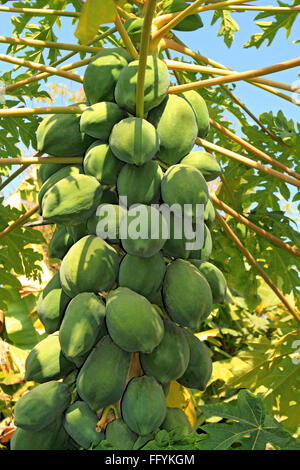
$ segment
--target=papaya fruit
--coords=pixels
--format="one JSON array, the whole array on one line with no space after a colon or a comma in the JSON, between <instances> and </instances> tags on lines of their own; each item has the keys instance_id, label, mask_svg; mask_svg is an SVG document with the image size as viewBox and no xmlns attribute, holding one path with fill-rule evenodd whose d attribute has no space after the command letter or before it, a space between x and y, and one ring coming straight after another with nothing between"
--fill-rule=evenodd
<instances>
[{"instance_id":1,"label":"papaya fruit","mask_svg":"<svg viewBox=\"0 0 300 470\"><path fill-rule=\"evenodd\" d=\"M167 95L167 92L170 85L170 81L168 69L164 62L155 56L149 55L147 58L147 62L145 75L144 94L144 112L146 113L160 104ZM116 84L115 93L115 100L118 105L135 116L136 110L136 95L139 60L134 60L127 65L121 72Z\"/></svg>"},{"instance_id":2,"label":"papaya fruit","mask_svg":"<svg viewBox=\"0 0 300 470\"><path fill-rule=\"evenodd\" d=\"M173 165L165 172L161 185L161 192L163 201L170 206L177 203L184 210L184 214L194 219L197 217L197 205L204 204L203 210L204 210L209 196L206 182L200 171L193 167L181 164Z\"/></svg>"},{"instance_id":3,"label":"papaya fruit","mask_svg":"<svg viewBox=\"0 0 300 470\"><path fill-rule=\"evenodd\" d=\"M51 423L59 417L69 405L71 401L71 393L68 386L62 382L49 381L49 382L41 384L32 389L21 397L17 402L14 409L14 422L16 426L29 431L38 431Z\"/></svg>"},{"instance_id":4,"label":"papaya fruit","mask_svg":"<svg viewBox=\"0 0 300 470\"><path fill-rule=\"evenodd\" d=\"M27 357L25 365L25 380L29 381L34 381L38 383L42 383L63 378L70 372L75 369L75 365L64 356L62 352L59 340L58 332L55 332L41 341L32 349Z\"/></svg>"},{"instance_id":5,"label":"papaya fruit","mask_svg":"<svg viewBox=\"0 0 300 470\"><path fill-rule=\"evenodd\" d=\"M67 231L71 237L73 241L73 244L85 236L88 235L87 222L86 222L75 225L70 225L66 227Z\"/></svg>"},{"instance_id":6,"label":"papaya fruit","mask_svg":"<svg viewBox=\"0 0 300 470\"><path fill-rule=\"evenodd\" d=\"M204 211L204 221L208 228L211 228L213 225L215 221L215 210L213 205L210 199L209 198Z\"/></svg>"},{"instance_id":7,"label":"papaya fruit","mask_svg":"<svg viewBox=\"0 0 300 470\"><path fill-rule=\"evenodd\" d=\"M122 450L132 450L135 443L138 437L137 434L130 430L126 423L121 419L116 419L109 423L106 428L105 434L105 438L115 449Z\"/></svg>"},{"instance_id":8,"label":"papaya fruit","mask_svg":"<svg viewBox=\"0 0 300 470\"><path fill-rule=\"evenodd\" d=\"M115 190L111 188L107 188L103 190L103 194L101 200L101 204L114 204L118 205L119 202L118 197L118 196Z\"/></svg>"},{"instance_id":9,"label":"papaya fruit","mask_svg":"<svg viewBox=\"0 0 300 470\"><path fill-rule=\"evenodd\" d=\"M163 300L168 313L172 320L180 325L188 327L199 332L202 322L208 317L212 309L212 295L210 287L206 279L195 266L185 260L177 259L170 264L167 269L163 285Z\"/></svg>"},{"instance_id":10,"label":"papaya fruit","mask_svg":"<svg viewBox=\"0 0 300 470\"><path fill-rule=\"evenodd\" d=\"M160 186L163 175L163 173L160 167L156 161L151 160L138 167L134 165L126 164L121 170L117 180L117 188L119 197L127 196L127 203L128 207L137 203L149 205L159 200L160 194Z\"/></svg>"},{"instance_id":11,"label":"papaya fruit","mask_svg":"<svg viewBox=\"0 0 300 470\"><path fill-rule=\"evenodd\" d=\"M164 320L164 335L162 340L158 346L149 354L140 354L140 359L143 370L148 376L152 376L159 382L165 384L182 376L188 366L190 352L189 347L182 329L169 320Z\"/></svg>"},{"instance_id":12,"label":"papaya fruit","mask_svg":"<svg viewBox=\"0 0 300 470\"><path fill-rule=\"evenodd\" d=\"M204 276L208 282L210 286L212 293L213 299L213 303L223 304L226 296L227 286L226 280L221 270L211 263L206 261L196 260L191 259L190 262L195 265Z\"/></svg>"},{"instance_id":13,"label":"papaya fruit","mask_svg":"<svg viewBox=\"0 0 300 470\"><path fill-rule=\"evenodd\" d=\"M41 208L42 206L42 201L44 196L46 192L50 189L58 182L64 178L69 176L78 175L79 173L83 173L83 169L81 165L70 165L60 169L49 177L41 187L38 194L38 201L40 205Z\"/></svg>"},{"instance_id":14,"label":"papaya fruit","mask_svg":"<svg viewBox=\"0 0 300 470\"><path fill-rule=\"evenodd\" d=\"M131 59L128 53L122 48L105 48L94 56L93 60L88 65L85 71L83 83L83 87L88 101L91 105L103 101L114 102L114 92L116 83L123 68L127 66L128 63Z\"/></svg>"},{"instance_id":15,"label":"papaya fruit","mask_svg":"<svg viewBox=\"0 0 300 470\"><path fill-rule=\"evenodd\" d=\"M162 284L166 269L165 263L163 257L159 252L153 256L148 258L143 258L127 254L123 259L120 265L118 280L119 286L128 288L133 291L138 293L150 300L154 299Z\"/></svg>"},{"instance_id":16,"label":"papaya fruit","mask_svg":"<svg viewBox=\"0 0 300 470\"><path fill-rule=\"evenodd\" d=\"M69 233L66 227L62 227L54 233L50 241L49 246L49 257L51 258L55 258L62 259L73 244L73 239Z\"/></svg>"},{"instance_id":17,"label":"papaya fruit","mask_svg":"<svg viewBox=\"0 0 300 470\"><path fill-rule=\"evenodd\" d=\"M108 204L101 204L98 208L96 213L88 220L87 224L88 232L93 235L97 235L99 237L108 241L108 242L117 244L120 243L120 231L119 229L122 218L126 215L127 211L124 207L118 205Z\"/></svg>"},{"instance_id":18,"label":"papaya fruit","mask_svg":"<svg viewBox=\"0 0 300 470\"><path fill-rule=\"evenodd\" d=\"M109 336L105 336L97 344L88 357L81 369L78 375L76 385L77 391L80 397L88 404L91 409L95 411L117 402L121 397L125 388L127 376L130 368L131 354L121 349L113 342Z\"/></svg>"},{"instance_id":19,"label":"papaya fruit","mask_svg":"<svg viewBox=\"0 0 300 470\"><path fill-rule=\"evenodd\" d=\"M194 14L190 15L185 18L171 29L188 32L189 31L193 31L203 27L203 23L199 14ZM163 4L162 4L165 14L180 12L187 8L189 4L183 0L163 0Z\"/></svg>"},{"instance_id":20,"label":"papaya fruit","mask_svg":"<svg viewBox=\"0 0 300 470\"><path fill-rule=\"evenodd\" d=\"M109 146L115 156L120 160L124 162L140 166L155 156L159 147L159 140L157 132L154 126L144 119L134 117L130 117L118 122L113 128L109 140Z\"/></svg>"},{"instance_id":21,"label":"papaya fruit","mask_svg":"<svg viewBox=\"0 0 300 470\"><path fill-rule=\"evenodd\" d=\"M77 400L66 410L63 424L64 428L67 433L76 443L76 444L85 449L89 449L92 446L98 445L100 441L104 439L104 433L96 431L98 419L97 416L84 401Z\"/></svg>"},{"instance_id":22,"label":"papaya fruit","mask_svg":"<svg viewBox=\"0 0 300 470\"><path fill-rule=\"evenodd\" d=\"M165 243L168 235L168 226L162 213L154 207L139 204L130 208L127 214L127 217L122 218L120 225L122 244L125 251L130 254L135 256L139 256L147 258L152 256L159 252Z\"/></svg>"},{"instance_id":23,"label":"papaya fruit","mask_svg":"<svg viewBox=\"0 0 300 470\"><path fill-rule=\"evenodd\" d=\"M125 422L132 431L142 436L147 435L155 431L160 427L166 416L166 411L165 396L161 385L152 377L143 376L139 377L133 378L128 384L122 399L121 404L122 415Z\"/></svg>"},{"instance_id":24,"label":"papaya fruit","mask_svg":"<svg viewBox=\"0 0 300 470\"><path fill-rule=\"evenodd\" d=\"M39 165L38 174L42 184L53 174L60 170L61 169L69 165L68 163L64 164L59 164L47 163ZM45 161L46 159L48 157L45 157Z\"/></svg>"},{"instance_id":25,"label":"papaya fruit","mask_svg":"<svg viewBox=\"0 0 300 470\"><path fill-rule=\"evenodd\" d=\"M182 409L178 408L175 408L167 407L166 416L161 426L161 429L165 429L166 431L170 432L178 428L186 434L190 433L192 430L190 423L187 416Z\"/></svg>"},{"instance_id":26,"label":"papaya fruit","mask_svg":"<svg viewBox=\"0 0 300 470\"><path fill-rule=\"evenodd\" d=\"M41 430L37 431L29 431L19 428L17 428L12 437L10 443L10 450L52 450L68 450L69 442L69 438L62 425L62 415Z\"/></svg>"},{"instance_id":27,"label":"papaya fruit","mask_svg":"<svg viewBox=\"0 0 300 470\"><path fill-rule=\"evenodd\" d=\"M198 128L195 113L190 104L182 97L171 94L165 98L161 104L150 111L147 118L149 122L153 124L157 130L160 142L160 147L157 156L158 159L170 165L176 164L193 149L198 132Z\"/></svg>"},{"instance_id":28,"label":"papaya fruit","mask_svg":"<svg viewBox=\"0 0 300 470\"><path fill-rule=\"evenodd\" d=\"M59 329L65 310L67 306L71 299L63 290L61 285L59 272L56 272L52 278L48 283L40 295L38 300L37 307L37 313L40 320L45 328L46 332L49 334L53 333Z\"/></svg>"},{"instance_id":29,"label":"papaya fruit","mask_svg":"<svg viewBox=\"0 0 300 470\"><path fill-rule=\"evenodd\" d=\"M191 250L188 257L188 260L192 259L196 259L200 260L205 261L209 259L211 255L213 246L211 233L205 223L204 230L204 243L202 248L198 250Z\"/></svg>"},{"instance_id":30,"label":"papaya fruit","mask_svg":"<svg viewBox=\"0 0 300 470\"><path fill-rule=\"evenodd\" d=\"M62 287L65 293L71 297L73 297L82 292L92 292L96 293L111 288L116 279L119 265L119 260L116 251L103 240L95 236L87 235L75 243L70 249L62 261L60 272L60 278Z\"/></svg>"},{"instance_id":31,"label":"papaya fruit","mask_svg":"<svg viewBox=\"0 0 300 470\"><path fill-rule=\"evenodd\" d=\"M112 130L113 126L121 120L127 117L127 114L114 103L102 101L103 102L96 103L89 107L82 113L80 121L80 130L86 134L96 139L106 142L108 142L109 137Z\"/></svg>"},{"instance_id":32,"label":"papaya fruit","mask_svg":"<svg viewBox=\"0 0 300 470\"><path fill-rule=\"evenodd\" d=\"M95 177L101 184L108 185L113 185L116 183L118 175L124 164L117 158L115 156L109 146L109 145L100 141L96 141L90 146L85 155L84 162L84 170L85 174Z\"/></svg>"},{"instance_id":33,"label":"papaya fruit","mask_svg":"<svg viewBox=\"0 0 300 470\"><path fill-rule=\"evenodd\" d=\"M210 130L210 125L208 109L205 101L199 93L195 90L189 90L182 93L182 95L191 105L195 113L198 127L198 137L203 138L207 136Z\"/></svg>"},{"instance_id":34,"label":"papaya fruit","mask_svg":"<svg viewBox=\"0 0 300 470\"><path fill-rule=\"evenodd\" d=\"M177 381L182 385L189 388L194 388L199 390L204 391L211 376L212 370L211 352L205 344L200 341L197 337L186 330L184 330L189 345L190 351L190 358L189 363L185 372Z\"/></svg>"},{"instance_id":35,"label":"papaya fruit","mask_svg":"<svg viewBox=\"0 0 300 470\"><path fill-rule=\"evenodd\" d=\"M90 217L100 203L102 194L102 188L97 180L91 176L81 174L75 175L76 174L65 177L52 186L44 195L42 205L42 212L43 218L59 224L69 224L74 225L79 224Z\"/></svg>"},{"instance_id":36,"label":"papaya fruit","mask_svg":"<svg viewBox=\"0 0 300 470\"><path fill-rule=\"evenodd\" d=\"M169 236L166 242L163 247L163 252L166 256L171 257L187 259L190 255L190 251L187 247L187 243L191 240L185 237L184 218L176 216L176 213L170 211L168 223L169 227Z\"/></svg>"},{"instance_id":37,"label":"papaya fruit","mask_svg":"<svg viewBox=\"0 0 300 470\"><path fill-rule=\"evenodd\" d=\"M42 120L37 129L37 147L40 152L55 156L67 157L70 156L81 156L92 143L93 139L80 131L80 114L57 114L48 116Z\"/></svg>"},{"instance_id":38,"label":"papaya fruit","mask_svg":"<svg viewBox=\"0 0 300 470\"><path fill-rule=\"evenodd\" d=\"M185 165L191 166L198 169L202 174L206 181L211 181L215 179L221 175L222 171L220 166L218 162L215 157L211 154L207 152L203 151L197 151L191 153L182 159L181 163Z\"/></svg>"},{"instance_id":39,"label":"papaya fruit","mask_svg":"<svg viewBox=\"0 0 300 470\"><path fill-rule=\"evenodd\" d=\"M101 326L104 321L105 313L105 306L101 298L92 293L82 292L72 299L67 308L59 332L59 339L63 354L71 361L75 363L79 367L84 361L87 355L93 347L96 342L99 331Z\"/></svg>"},{"instance_id":40,"label":"papaya fruit","mask_svg":"<svg viewBox=\"0 0 300 470\"><path fill-rule=\"evenodd\" d=\"M139 46L139 45L141 41L141 36L143 25L143 19L141 18L129 18L125 21L124 26L125 28L134 45Z\"/></svg>"},{"instance_id":41,"label":"papaya fruit","mask_svg":"<svg viewBox=\"0 0 300 470\"><path fill-rule=\"evenodd\" d=\"M162 319L155 309L147 299L141 295L125 287L120 287L108 293L106 305L106 325L110 336L117 345L125 351L132 352L140 351L146 353L150 353L161 342L164 332L164 327Z\"/></svg>"}]
</instances>

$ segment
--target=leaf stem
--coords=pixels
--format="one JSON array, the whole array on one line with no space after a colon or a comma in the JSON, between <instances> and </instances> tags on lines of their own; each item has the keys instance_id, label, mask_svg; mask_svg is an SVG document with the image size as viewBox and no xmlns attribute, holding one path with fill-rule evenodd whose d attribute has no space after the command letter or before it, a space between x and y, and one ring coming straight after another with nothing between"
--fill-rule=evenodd
<instances>
[{"instance_id":1,"label":"leaf stem","mask_svg":"<svg viewBox=\"0 0 300 470\"><path fill-rule=\"evenodd\" d=\"M37 205L34 205L32 209L31 209L20 217L19 219L10 225L0 233L0 240L1 240L10 233L14 230L19 227L29 218L38 211L39 207L39 204L35 204Z\"/></svg>"},{"instance_id":2,"label":"leaf stem","mask_svg":"<svg viewBox=\"0 0 300 470\"><path fill-rule=\"evenodd\" d=\"M44 16L53 15L67 17L80 17L80 12L75 12L60 10L49 9L25 8L5 7L1 5L0 8L0 12L22 13L30 14L34 16Z\"/></svg>"},{"instance_id":3,"label":"leaf stem","mask_svg":"<svg viewBox=\"0 0 300 470\"><path fill-rule=\"evenodd\" d=\"M82 163L83 159L84 158L80 156L68 157L58 157L52 156L54 157L42 157L20 158L1 158L0 161L0 166L10 165L17 164L50 164L54 163L65 164L65 163L69 164L75 164Z\"/></svg>"},{"instance_id":4,"label":"leaf stem","mask_svg":"<svg viewBox=\"0 0 300 470\"><path fill-rule=\"evenodd\" d=\"M23 172L31 165L29 164L22 164L24 165L20 166L18 170L17 170L13 173L7 178L5 180L0 186L0 191L1 191L12 181Z\"/></svg>"},{"instance_id":5,"label":"leaf stem","mask_svg":"<svg viewBox=\"0 0 300 470\"><path fill-rule=\"evenodd\" d=\"M84 112L87 107L86 105L77 105L72 106L61 106L26 108L1 109L0 110L0 117L19 116L37 115L50 114L75 114ZM0 160L0 162L4 159Z\"/></svg>"},{"instance_id":6,"label":"leaf stem","mask_svg":"<svg viewBox=\"0 0 300 470\"><path fill-rule=\"evenodd\" d=\"M298 323L300 323L300 318L289 302L269 277L265 271L261 267L257 262L253 256L245 247L237 236L221 215L216 210L216 217L218 221L230 239L234 242L250 263L270 287L278 297L291 313Z\"/></svg>"},{"instance_id":7,"label":"leaf stem","mask_svg":"<svg viewBox=\"0 0 300 470\"><path fill-rule=\"evenodd\" d=\"M145 76L147 63L147 59L149 50L150 40L152 25L152 21L154 16L156 5L156 0L148 0L145 13L142 32L141 37L141 41L139 61L137 81L136 98L136 116L142 118L144 117L144 92Z\"/></svg>"},{"instance_id":8,"label":"leaf stem","mask_svg":"<svg viewBox=\"0 0 300 470\"><path fill-rule=\"evenodd\" d=\"M72 44L49 41L38 40L21 38L14 38L12 37L0 36L0 43L6 43L14 45L19 45L30 46L40 48L40 47L45 48L52 48L56 49L69 50L79 52L95 53L100 52L104 48L96 47L92 47L85 45Z\"/></svg>"},{"instance_id":9,"label":"leaf stem","mask_svg":"<svg viewBox=\"0 0 300 470\"><path fill-rule=\"evenodd\" d=\"M118 31L124 43L127 50L133 59L137 59L138 57L138 53L127 32L123 24L119 14L116 12L115 20L115 24Z\"/></svg>"}]
</instances>

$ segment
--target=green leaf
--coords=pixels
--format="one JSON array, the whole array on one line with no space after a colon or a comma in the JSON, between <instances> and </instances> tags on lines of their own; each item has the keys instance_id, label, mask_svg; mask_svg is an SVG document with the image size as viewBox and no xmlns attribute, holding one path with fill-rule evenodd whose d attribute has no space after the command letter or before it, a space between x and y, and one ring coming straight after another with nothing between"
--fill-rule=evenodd
<instances>
[{"instance_id":1,"label":"green leaf","mask_svg":"<svg viewBox=\"0 0 300 470\"><path fill-rule=\"evenodd\" d=\"M81 43L85 44L96 36L98 29L100 25L112 22L114 20L116 12L116 5L114 0L86 0L75 32L75 36L79 39Z\"/></svg>"},{"instance_id":2,"label":"green leaf","mask_svg":"<svg viewBox=\"0 0 300 470\"><path fill-rule=\"evenodd\" d=\"M238 449L243 450L265 450L268 443L283 449L287 449L292 443L300 449L300 444L295 443L295 441L288 433L284 431L280 423L273 419L269 418L266 414L262 400L246 390L241 390L238 395L238 399L233 402L227 403L219 403L215 405L207 405L200 407L207 418L214 417L219 417L228 420L226 423L210 423L200 427L207 434L207 438L200 442L198 448L201 450L226 450L238 444Z\"/></svg>"},{"instance_id":3,"label":"green leaf","mask_svg":"<svg viewBox=\"0 0 300 470\"><path fill-rule=\"evenodd\" d=\"M211 25L213 25L220 17L221 19L221 23L219 31L218 36L224 36L224 41L226 45L230 48L232 43L234 39L234 33L238 31L239 31L239 27L237 23L232 17L230 11L224 10L216 10L212 19Z\"/></svg>"}]
</instances>

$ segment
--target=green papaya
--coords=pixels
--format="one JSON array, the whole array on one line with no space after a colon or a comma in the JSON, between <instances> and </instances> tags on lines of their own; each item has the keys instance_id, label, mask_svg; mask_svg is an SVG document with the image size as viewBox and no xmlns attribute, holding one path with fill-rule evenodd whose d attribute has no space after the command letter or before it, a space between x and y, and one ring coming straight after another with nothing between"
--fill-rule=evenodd
<instances>
[{"instance_id":1,"label":"green papaya","mask_svg":"<svg viewBox=\"0 0 300 470\"><path fill-rule=\"evenodd\" d=\"M66 227L62 227L54 233L50 241L49 246L49 257L51 258L55 258L62 259L73 244L73 240L71 236L68 232Z\"/></svg>"},{"instance_id":2,"label":"green papaya","mask_svg":"<svg viewBox=\"0 0 300 470\"><path fill-rule=\"evenodd\" d=\"M86 222L75 225L70 225L66 227L67 231L72 238L73 242L74 243L75 243L82 238L87 235L88 235L87 222Z\"/></svg>"},{"instance_id":3,"label":"green papaya","mask_svg":"<svg viewBox=\"0 0 300 470\"><path fill-rule=\"evenodd\" d=\"M140 204L130 208L127 214L127 217L122 218L120 226L122 245L125 251L131 255L145 257L145 258L153 256L161 250L166 241L168 233L168 226L162 213L154 207Z\"/></svg>"},{"instance_id":4,"label":"green papaya","mask_svg":"<svg viewBox=\"0 0 300 470\"><path fill-rule=\"evenodd\" d=\"M68 450L69 438L62 425L62 416L61 416L39 431L29 431L17 428L12 437L10 443L10 450L52 450Z\"/></svg>"},{"instance_id":5,"label":"green papaya","mask_svg":"<svg viewBox=\"0 0 300 470\"><path fill-rule=\"evenodd\" d=\"M203 343L195 336L186 330L184 330L189 345L190 351L190 358L188 366L185 372L177 381L182 385L189 388L194 388L199 390L204 391L211 376L212 372L212 368L211 353L207 346Z\"/></svg>"},{"instance_id":6,"label":"green papaya","mask_svg":"<svg viewBox=\"0 0 300 470\"><path fill-rule=\"evenodd\" d=\"M218 162L215 157L211 154L207 152L203 151L197 151L191 153L182 159L181 163L185 165L191 166L198 169L202 174L206 181L211 181L215 179L221 175L222 171L220 166Z\"/></svg>"},{"instance_id":7,"label":"green papaya","mask_svg":"<svg viewBox=\"0 0 300 470\"><path fill-rule=\"evenodd\" d=\"M159 140L157 132L154 126L144 119L133 117L129 117L121 121L114 126L109 139L109 146L115 156L120 160L124 162L140 166L155 156L159 147Z\"/></svg>"},{"instance_id":8,"label":"green papaya","mask_svg":"<svg viewBox=\"0 0 300 470\"><path fill-rule=\"evenodd\" d=\"M114 103L102 101L93 105L89 107L82 113L80 121L80 130L86 134L101 141L108 142L109 137L113 127L116 124L121 120L127 117L127 114Z\"/></svg>"},{"instance_id":9,"label":"green papaya","mask_svg":"<svg viewBox=\"0 0 300 470\"><path fill-rule=\"evenodd\" d=\"M105 438L115 449L122 450L132 450L135 443L138 437L137 434L130 430L126 423L121 419L116 419L107 425L105 434Z\"/></svg>"},{"instance_id":10,"label":"green papaya","mask_svg":"<svg viewBox=\"0 0 300 470\"><path fill-rule=\"evenodd\" d=\"M166 256L170 257L181 258L185 259L189 257L190 252L187 248L186 244L190 241L186 238L184 230L184 218L176 216L176 213L170 211L169 217L169 236L166 242L163 247L163 252Z\"/></svg>"},{"instance_id":11,"label":"green papaya","mask_svg":"<svg viewBox=\"0 0 300 470\"><path fill-rule=\"evenodd\" d=\"M45 163L40 165L38 171L38 175L42 183L43 184L50 176L66 166L69 166L69 164L57 164L49 163ZM46 159L48 157L45 157L45 161Z\"/></svg>"},{"instance_id":12,"label":"green papaya","mask_svg":"<svg viewBox=\"0 0 300 470\"><path fill-rule=\"evenodd\" d=\"M105 317L105 305L101 299L93 293L83 292L72 299L67 308L59 332L59 339L62 351L66 358L75 363L79 367L84 361L87 355L93 347L96 342L98 334Z\"/></svg>"},{"instance_id":13,"label":"green papaya","mask_svg":"<svg viewBox=\"0 0 300 470\"><path fill-rule=\"evenodd\" d=\"M195 266L185 260L177 259L171 263L167 269L163 285L163 300L168 313L172 320L181 325L199 331L202 323L208 316L212 309L212 295L210 287L206 279Z\"/></svg>"},{"instance_id":14,"label":"green papaya","mask_svg":"<svg viewBox=\"0 0 300 470\"><path fill-rule=\"evenodd\" d=\"M118 283L120 287L126 287L150 300L154 299L162 284L166 269L165 263L163 257L159 252L153 256L148 258L143 258L127 254L123 259L120 265Z\"/></svg>"},{"instance_id":15,"label":"green papaya","mask_svg":"<svg viewBox=\"0 0 300 470\"><path fill-rule=\"evenodd\" d=\"M188 259L196 259L200 260L205 261L209 259L211 255L213 246L211 233L207 226L205 224L204 229L204 243L202 248L198 250L192 250L190 251Z\"/></svg>"},{"instance_id":16,"label":"green papaya","mask_svg":"<svg viewBox=\"0 0 300 470\"><path fill-rule=\"evenodd\" d=\"M43 197L42 208L42 214L44 218L56 223L76 225L89 218L100 203L102 194L102 188L99 183L94 177L81 174L75 175L65 177L50 188Z\"/></svg>"},{"instance_id":17,"label":"green papaya","mask_svg":"<svg viewBox=\"0 0 300 470\"><path fill-rule=\"evenodd\" d=\"M127 211L124 207L118 205L110 204L100 204L95 214L89 219L87 224L88 232L93 235L96 235L101 238L108 240L108 242L117 244L120 243L120 231L119 229L122 218L126 215Z\"/></svg>"},{"instance_id":18,"label":"green papaya","mask_svg":"<svg viewBox=\"0 0 300 470\"><path fill-rule=\"evenodd\" d=\"M48 116L42 120L37 129L37 147L40 152L55 156L67 157L70 156L79 156L83 154L93 141L91 137L86 135L80 131L80 114L57 114Z\"/></svg>"},{"instance_id":19,"label":"green papaya","mask_svg":"<svg viewBox=\"0 0 300 470\"><path fill-rule=\"evenodd\" d=\"M209 198L204 211L204 220L206 225L210 228L212 227L215 221L215 210L213 205L210 199Z\"/></svg>"},{"instance_id":20,"label":"green papaya","mask_svg":"<svg viewBox=\"0 0 300 470\"><path fill-rule=\"evenodd\" d=\"M71 299L63 290L61 285L59 272L56 272L52 278L48 283L40 295L38 300L37 307L37 313L40 320L44 326L47 333L49 334L53 333L59 329L65 310L68 304Z\"/></svg>"},{"instance_id":21,"label":"green papaya","mask_svg":"<svg viewBox=\"0 0 300 470\"><path fill-rule=\"evenodd\" d=\"M129 18L125 21L124 26L129 36L134 44L134 45L139 46L139 45L141 41L141 36L143 25L143 18L142 18L136 17L138 18Z\"/></svg>"},{"instance_id":22,"label":"green papaya","mask_svg":"<svg viewBox=\"0 0 300 470\"><path fill-rule=\"evenodd\" d=\"M62 352L59 340L58 332L55 332L41 341L32 349L27 357L25 365L25 380L29 381L34 381L38 383L42 383L63 378L70 372L75 369L75 365L64 356Z\"/></svg>"},{"instance_id":23,"label":"green papaya","mask_svg":"<svg viewBox=\"0 0 300 470\"><path fill-rule=\"evenodd\" d=\"M124 287L120 287L108 293L106 305L106 324L109 334L113 340L118 346L126 351L131 352L140 351L146 353L150 353L161 342L164 332L164 327L162 319L148 300L143 296Z\"/></svg>"},{"instance_id":24,"label":"green papaya","mask_svg":"<svg viewBox=\"0 0 300 470\"><path fill-rule=\"evenodd\" d=\"M192 430L190 423L187 416L182 409L178 408L172 408L168 407L166 412L166 416L161 426L161 429L165 429L166 431L170 432L176 429L176 428L180 428L180 430L187 434L191 432Z\"/></svg>"},{"instance_id":25,"label":"green papaya","mask_svg":"<svg viewBox=\"0 0 300 470\"><path fill-rule=\"evenodd\" d=\"M113 185L116 183L118 175L124 164L114 155L108 144L97 141L90 146L85 155L84 162L84 170L85 174L95 177L101 184L108 185Z\"/></svg>"},{"instance_id":26,"label":"green papaya","mask_svg":"<svg viewBox=\"0 0 300 470\"><path fill-rule=\"evenodd\" d=\"M87 235L75 243L70 249L62 261L60 272L60 278L62 287L65 293L71 297L73 297L82 292L92 292L96 293L110 289L114 283L117 276L119 265L119 259L116 251L103 240L95 236Z\"/></svg>"},{"instance_id":27,"label":"green papaya","mask_svg":"<svg viewBox=\"0 0 300 470\"><path fill-rule=\"evenodd\" d=\"M185 18L179 23L172 28L172 29L180 31L193 31L203 27L203 23L199 14L194 14L190 15ZM163 0L163 9L166 14L179 12L184 10L190 5L183 0Z\"/></svg>"},{"instance_id":28,"label":"green papaya","mask_svg":"<svg viewBox=\"0 0 300 470\"><path fill-rule=\"evenodd\" d=\"M107 188L103 190L103 194L101 200L101 204L114 204L118 205L119 202L117 193L116 192L116 191L110 188Z\"/></svg>"},{"instance_id":29,"label":"green papaya","mask_svg":"<svg viewBox=\"0 0 300 470\"><path fill-rule=\"evenodd\" d=\"M133 378L128 384L121 402L122 415L125 422L132 431L142 436L146 435L158 430L165 418L166 414L165 396L162 388L153 377L143 376L139 377Z\"/></svg>"},{"instance_id":30,"label":"green papaya","mask_svg":"<svg viewBox=\"0 0 300 470\"><path fill-rule=\"evenodd\" d=\"M41 187L38 194L38 201L40 205L41 208L42 206L42 201L44 196L47 191L51 188L58 182L64 178L69 176L78 175L79 173L83 173L83 170L81 165L70 165L60 169L49 177Z\"/></svg>"},{"instance_id":31,"label":"green papaya","mask_svg":"<svg viewBox=\"0 0 300 470\"><path fill-rule=\"evenodd\" d=\"M16 426L29 431L38 431L51 423L59 417L69 405L71 401L71 393L68 386L66 384L59 382L51 381L39 385L28 392L19 399L16 404L14 410L14 422Z\"/></svg>"},{"instance_id":32,"label":"green papaya","mask_svg":"<svg viewBox=\"0 0 300 470\"><path fill-rule=\"evenodd\" d=\"M188 366L190 352L189 347L182 329L169 320L164 320L164 337L158 346L149 354L140 354L141 365L144 371L148 376L152 376L159 382L165 384L182 376Z\"/></svg>"},{"instance_id":33,"label":"green papaya","mask_svg":"<svg viewBox=\"0 0 300 470\"><path fill-rule=\"evenodd\" d=\"M205 101L199 93L195 90L189 90L182 93L182 95L192 106L195 113L198 127L198 137L205 138L208 134L210 130L210 123L208 109Z\"/></svg>"},{"instance_id":34,"label":"green papaya","mask_svg":"<svg viewBox=\"0 0 300 470\"><path fill-rule=\"evenodd\" d=\"M144 88L144 112L146 113L160 104L167 95L167 92L170 85L170 81L168 69L164 62L155 56L149 55L147 59ZM125 109L130 113L134 115L136 114L136 99L137 81L139 64L139 60L134 60L123 69L118 79L115 90L115 101L120 107Z\"/></svg>"},{"instance_id":35,"label":"green papaya","mask_svg":"<svg viewBox=\"0 0 300 470\"><path fill-rule=\"evenodd\" d=\"M213 303L223 304L226 296L227 286L226 280L221 270L211 263L206 261L196 260L191 259L190 262L195 265L204 276L208 282L210 286L212 293L213 299Z\"/></svg>"},{"instance_id":36,"label":"green papaya","mask_svg":"<svg viewBox=\"0 0 300 470\"><path fill-rule=\"evenodd\" d=\"M134 165L126 164L122 169L117 180L117 188L119 197L127 196L127 203L128 207L137 203L149 205L159 200L160 194L160 186L163 175L163 172L156 161L151 160L139 167Z\"/></svg>"},{"instance_id":37,"label":"green papaya","mask_svg":"<svg viewBox=\"0 0 300 470\"><path fill-rule=\"evenodd\" d=\"M128 63L131 59L128 53L122 48L105 48L94 56L92 60L88 65L85 71L83 83L83 86L87 99L91 105L103 101L114 101L114 92L116 83L123 68L127 66Z\"/></svg>"},{"instance_id":38,"label":"green papaya","mask_svg":"<svg viewBox=\"0 0 300 470\"><path fill-rule=\"evenodd\" d=\"M104 433L96 431L98 419L97 416L84 401L76 401L66 410L63 424L64 428L67 433L76 443L76 444L85 449L89 449L91 446L98 445L100 441L104 439Z\"/></svg>"},{"instance_id":39,"label":"green papaya","mask_svg":"<svg viewBox=\"0 0 300 470\"><path fill-rule=\"evenodd\" d=\"M190 152L195 144L198 132L198 128L195 114L189 103L183 97L173 94L169 94L160 105L149 112L147 119L156 127L160 142L160 147L157 156L158 159L170 165L176 164L185 156Z\"/></svg>"},{"instance_id":40,"label":"green papaya","mask_svg":"<svg viewBox=\"0 0 300 470\"><path fill-rule=\"evenodd\" d=\"M127 376L129 371L131 359L131 354L121 349L111 340L109 336L105 336L97 344L88 357L81 369L77 378L76 388L79 395L90 407L91 409L95 411L117 402L121 397L125 388Z\"/></svg>"},{"instance_id":41,"label":"green papaya","mask_svg":"<svg viewBox=\"0 0 300 470\"><path fill-rule=\"evenodd\" d=\"M195 219L197 216L197 205L206 205L209 196L206 182L200 171L193 167L181 164L171 166L165 173L161 185L161 192L163 201L170 206L174 204L179 204L182 209L184 209L184 214Z\"/></svg>"}]
</instances>

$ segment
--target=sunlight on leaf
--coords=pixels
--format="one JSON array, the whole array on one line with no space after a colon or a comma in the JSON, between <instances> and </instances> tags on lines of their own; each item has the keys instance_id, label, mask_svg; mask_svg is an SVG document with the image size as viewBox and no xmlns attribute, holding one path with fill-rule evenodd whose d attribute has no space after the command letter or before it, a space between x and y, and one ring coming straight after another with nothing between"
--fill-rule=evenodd
<instances>
[{"instance_id":1,"label":"sunlight on leaf","mask_svg":"<svg viewBox=\"0 0 300 470\"><path fill-rule=\"evenodd\" d=\"M114 0L87 0L83 8L78 24L77 28L75 32L75 36L79 39L81 43L85 44L96 36L99 26L103 24L110 23L114 20L115 15L116 11L116 5Z\"/></svg>"}]
</instances>

